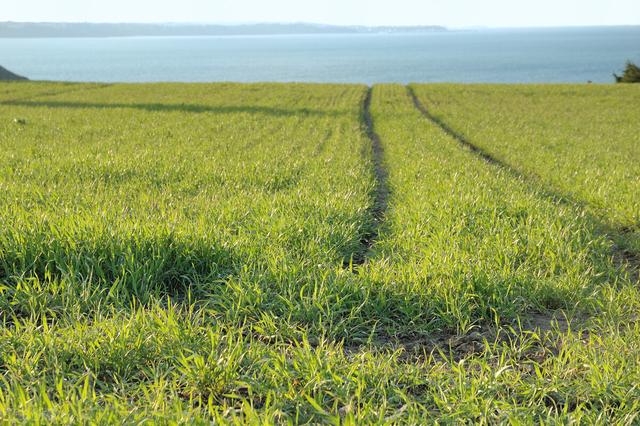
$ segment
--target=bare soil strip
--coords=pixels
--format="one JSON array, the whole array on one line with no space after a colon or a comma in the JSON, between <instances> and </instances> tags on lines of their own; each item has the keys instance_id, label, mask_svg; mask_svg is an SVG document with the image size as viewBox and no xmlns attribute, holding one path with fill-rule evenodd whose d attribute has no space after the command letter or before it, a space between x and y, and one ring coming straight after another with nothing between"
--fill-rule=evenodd
<instances>
[{"instance_id":1,"label":"bare soil strip","mask_svg":"<svg viewBox=\"0 0 640 426\"><path fill-rule=\"evenodd\" d=\"M371 142L371 155L376 183L374 191L373 204L370 209L370 213L372 220L371 226L362 236L359 249L353 253L349 263L353 266L363 265L369 256L371 248L379 236L379 231L387 209L389 192L388 183L388 173L384 166L384 150L380 138L374 130L373 120L370 109L373 88L369 87L364 100L362 114L363 127L364 131Z\"/></svg>"},{"instance_id":2,"label":"bare soil strip","mask_svg":"<svg viewBox=\"0 0 640 426\"><path fill-rule=\"evenodd\" d=\"M541 194L557 202L573 206L584 208L586 203L574 199L565 194L561 194L547 188L535 178L520 171L509 164L498 159L468 140L461 134L455 131L439 118L430 113L421 102L411 87L407 85L407 91L416 108L422 115L463 146L488 163L500 168L516 178L529 183L535 182L540 189ZM620 241L624 238L624 233L590 214L590 218L597 226L597 231L611 241L613 248L612 256L618 265L629 273L629 275L634 282L640 281L640 254L627 250Z\"/></svg>"}]
</instances>

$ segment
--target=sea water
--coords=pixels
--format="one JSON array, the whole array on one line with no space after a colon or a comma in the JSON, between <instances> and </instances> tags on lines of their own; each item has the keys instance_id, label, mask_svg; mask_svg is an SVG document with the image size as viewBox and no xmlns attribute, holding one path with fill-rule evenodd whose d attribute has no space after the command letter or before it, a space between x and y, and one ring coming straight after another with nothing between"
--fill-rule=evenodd
<instances>
[{"instance_id":1,"label":"sea water","mask_svg":"<svg viewBox=\"0 0 640 426\"><path fill-rule=\"evenodd\" d=\"M179 81L184 82L233 81L242 82L275 81L362 83L398 82L496 82L523 83L546 82L613 82L612 72L620 72L627 60L640 62L640 26L634 27L616 27L464 30L415 34L355 34L259 36L85 38L0 39L0 65L31 79L76 81L131 82Z\"/></svg>"}]
</instances>

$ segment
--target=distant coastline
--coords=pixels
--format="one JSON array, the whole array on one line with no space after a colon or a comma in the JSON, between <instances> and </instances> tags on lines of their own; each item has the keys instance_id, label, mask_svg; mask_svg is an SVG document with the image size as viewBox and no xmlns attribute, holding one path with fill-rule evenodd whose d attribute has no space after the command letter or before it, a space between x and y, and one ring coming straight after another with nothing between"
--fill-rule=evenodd
<instances>
[{"instance_id":1,"label":"distant coastline","mask_svg":"<svg viewBox=\"0 0 640 426\"><path fill-rule=\"evenodd\" d=\"M377 26L373 27L359 26L341 26L303 23L281 24L268 24L264 23L229 25L207 24L178 24L92 23L48 23L26 22L0 22L0 38L31 38L116 37L157 36L213 36L236 35L293 35L316 34L351 34L384 33L419 33L448 31L444 26Z\"/></svg>"}]
</instances>

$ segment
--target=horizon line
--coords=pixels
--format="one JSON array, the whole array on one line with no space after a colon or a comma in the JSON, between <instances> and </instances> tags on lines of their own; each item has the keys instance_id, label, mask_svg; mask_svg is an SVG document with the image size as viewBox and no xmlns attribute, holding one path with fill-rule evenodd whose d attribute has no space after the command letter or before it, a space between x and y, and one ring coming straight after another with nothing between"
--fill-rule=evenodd
<instances>
[{"instance_id":1,"label":"horizon line","mask_svg":"<svg viewBox=\"0 0 640 426\"><path fill-rule=\"evenodd\" d=\"M333 27L344 28L375 28L382 27L405 28L428 27L439 27L452 30L469 29L547 29L560 28L631 27L639 27L640 24L559 24L547 25L543 24L535 25L516 26L488 25L477 24L465 25L455 25L451 26L442 24L375 24L371 25L359 24L338 24L303 21L234 21L224 22L206 21L202 22L194 21L156 21L150 22L130 21L27 21L1 20L0 24L10 23L13 24L79 24L102 25L158 25L211 26L224 26L235 27L257 25L303 25Z\"/></svg>"}]
</instances>

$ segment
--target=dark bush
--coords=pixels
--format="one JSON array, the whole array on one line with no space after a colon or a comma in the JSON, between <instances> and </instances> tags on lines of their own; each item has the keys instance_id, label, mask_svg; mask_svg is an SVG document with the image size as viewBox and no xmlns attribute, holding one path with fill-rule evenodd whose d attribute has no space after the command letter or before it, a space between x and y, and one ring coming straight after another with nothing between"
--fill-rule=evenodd
<instances>
[{"instance_id":1,"label":"dark bush","mask_svg":"<svg viewBox=\"0 0 640 426\"><path fill-rule=\"evenodd\" d=\"M614 73L614 76L617 83L640 83L640 67L629 61L626 63L626 67L622 75L620 76Z\"/></svg>"}]
</instances>

